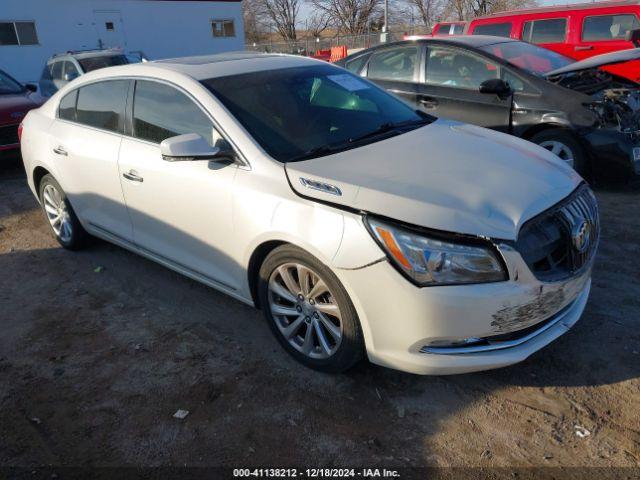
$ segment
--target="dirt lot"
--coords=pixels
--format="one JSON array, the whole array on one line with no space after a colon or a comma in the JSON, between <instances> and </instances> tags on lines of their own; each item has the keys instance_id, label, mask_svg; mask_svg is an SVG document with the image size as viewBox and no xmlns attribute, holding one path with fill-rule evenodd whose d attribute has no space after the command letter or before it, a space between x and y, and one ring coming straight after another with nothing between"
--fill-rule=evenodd
<instances>
[{"instance_id":1,"label":"dirt lot","mask_svg":"<svg viewBox=\"0 0 640 480\"><path fill-rule=\"evenodd\" d=\"M65 251L57 246L28 188L19 165L1 167L0 178L0 466L168 466L420 466L472 466L497 467L563 466L640 467L640 191L598 192L603 222L602 240L591 297L585 315L572 331L518 366L485 373L450 377L419 377L365 364L345 375L327 376L302 368L281 350L257 311L120 248L101 242L78 254ZM184 421L171 417L179 409L190 410ZM584 438L576 434L576 425L590 432Z\"/></svg>"}]
</instances>

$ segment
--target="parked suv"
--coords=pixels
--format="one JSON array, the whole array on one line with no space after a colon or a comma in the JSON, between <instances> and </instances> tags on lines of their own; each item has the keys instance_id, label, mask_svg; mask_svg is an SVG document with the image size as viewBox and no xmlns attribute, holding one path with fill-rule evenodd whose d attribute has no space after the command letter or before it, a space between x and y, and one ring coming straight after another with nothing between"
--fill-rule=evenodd
<instances>
[{"instance_id":1,"label":"parked suv","mask_svg":"<svg viewBox=\"0 0 640 480\"><path fill-rule=\"evenodd\" d=\"M595 196L577 173L547 150L521 139L478 127L434 118L409 106L367 80L322 61L295 56L241 53L171 60L105 69L84 75L25 118L22 145L28 181L57 240L66 248L77 249L90 234L118 244L261 309L279 342L294 357L310 367L335 372L351 367L365 354L376 363L416 373L447 374L501 367L524 359L569 330L578 321L587 301L599 231Z\"/></svg>"},{"instance_id":2,"label":"parked suv","mask_svg":"<svg viewBox=\"0 0 640 480\"><path fill-rule=\"evenodd\" d=\"M633 48L633 43L625 38L628 31L640 28L640 0L625 0L557 6L502 12L474 19L468 25L466 33L473 35L485 35L509 37L533 43L552 50L571 58L578 60L609 52ZM609 66L604 70L640 82L640 60L622 65Z\"/></svg>"},{"instance_id":3,"label":"parked suv","mask_svg":"<svg viewBox=\"0 0 640 480\"><path fill-rule=\"evenodd\" d=\"M63 54L54 55L47 63L44 68L39 83L40 91L41 95L48 97L71 81L83 74L102 68L146 61L146 57L140 52L124 53L119 49L110 49L106 50L70 51Z\"/></svg>"}]
</instances>

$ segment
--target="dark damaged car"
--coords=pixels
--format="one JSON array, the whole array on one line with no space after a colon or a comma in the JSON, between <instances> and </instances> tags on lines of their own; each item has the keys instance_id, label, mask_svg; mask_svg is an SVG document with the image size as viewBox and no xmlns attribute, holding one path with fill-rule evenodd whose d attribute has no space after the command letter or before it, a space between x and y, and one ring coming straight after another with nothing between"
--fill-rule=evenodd
<instances>
[{"instance_id":1,"label":"dark damaged car","mask_svg":"<svg viewBox=\"0 0 640 480\"><path fill-rule=\"evenodd\" d=\"M419 39L383 45L356 53L340 61L340 65L355 73L368 78L411 103L436 116L462 121L509 133L527 139L552 151L585 176L616 175L630 176L640 175L640 84L604 71L599 67L640 59L640 47L593 57L578 62L551 51L524 42L500 37L480 36L462 36L442 38Z\"/></svg>"}]
</instances>

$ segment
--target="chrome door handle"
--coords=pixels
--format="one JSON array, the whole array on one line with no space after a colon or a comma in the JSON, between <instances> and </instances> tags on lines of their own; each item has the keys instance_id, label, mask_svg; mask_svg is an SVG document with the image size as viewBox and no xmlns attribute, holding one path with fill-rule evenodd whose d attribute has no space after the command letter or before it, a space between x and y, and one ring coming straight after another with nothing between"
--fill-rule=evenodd
<instances>
[{"instance_id":1,"label":"chrome door handle","mask_svg":"<svg viewBox=\"0 0 640 480\"><path fill-rule=\"evenodd\" d=\"M142 183L144 178L140 176L135 173L130 171L131 172L127 172L123 173L123 177L128 180Z\"/></svg>"},{"instance_id":2,"label":"chrome door handle","mask_svg":"<svg viewBox=\"0 0 640 480\"><path fill-rule=\"evenodd\" d=\"M53 149L53 152L58 155L65 156L69 155L68 154L66 150L63 147L59 146L58 147Z\"/></svg>"},{"instance_id":3,"label":"chrome door handle","mask_svg":"<svg viewBox=\"0 0 640 480\"><path fill-rule=\"evenodd\" d=\"M594 48L592 45L588 45L586 46L576 46L575 45L574 50L578 51L582 51L591 50Z\"/></svg>"}]
</instances>

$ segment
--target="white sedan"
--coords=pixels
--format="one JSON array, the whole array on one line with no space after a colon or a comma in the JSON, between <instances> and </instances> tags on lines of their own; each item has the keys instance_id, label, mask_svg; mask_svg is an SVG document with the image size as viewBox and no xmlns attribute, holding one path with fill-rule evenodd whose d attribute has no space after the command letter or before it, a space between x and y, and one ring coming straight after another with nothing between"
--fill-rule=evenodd
<instances>
[{"instance_id":1,"label":"white sedan","mask_svg":"<svg viewBox=\"0 0 640 480\"><path fill-rule=\"evenodd\" d=\"M84 75L57 92L44 106L28 114L19 133L29 184L61 246L72 250L81 247L91 235L118 244L263 310L276 338L289 353L309 367L334 372L346 370L367 355L373 363L420 374L448 374L495 368L521 361L568 330L581 316L589 294L591 270L599 236L597 205L590 189L573 170L547 150L520 139L484 129L435 118L415 110L373 84L338 67L303 57L246 53L178 59L109 68Z\"/></svg>"}]
</instances>

